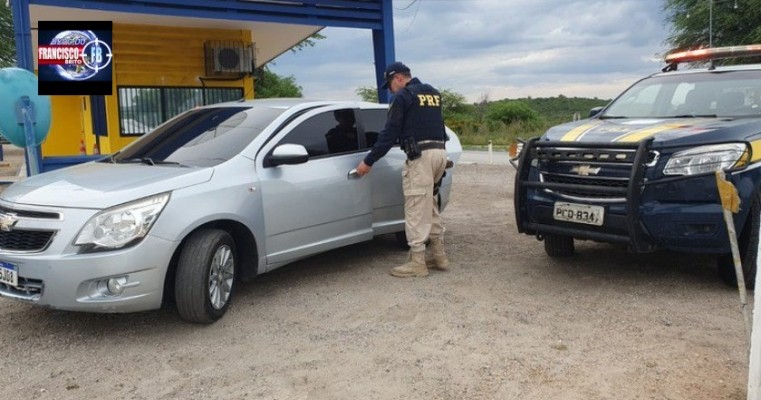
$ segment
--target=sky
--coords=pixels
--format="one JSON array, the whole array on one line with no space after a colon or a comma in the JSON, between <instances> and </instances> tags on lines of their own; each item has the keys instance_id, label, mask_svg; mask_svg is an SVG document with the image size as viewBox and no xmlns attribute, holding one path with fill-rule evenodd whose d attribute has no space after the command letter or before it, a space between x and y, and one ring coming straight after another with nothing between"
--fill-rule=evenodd
<instances>
[{"instance_id":1,"label":"sky","mask_svg":"<svg viewBox=\"0 0 761 400\"><path fill-rule=\"evenodd\" d=\"M638 79L657 71L665 65L661 62L670 28L666 23L662 0L393 0L393 12L396 59L405 63L421 81L464 95L469 102L490 101L508 98L566 96L611 99ZM270 69L281 76L293 76L302 90L304 97L349 100L359 100L355 92L358 87L375 87L373 45L370 29L328 28L320 32L327 38L317 41L316 46L294 53L288 51L270 63Z\"/></svg>"}]
</instances>

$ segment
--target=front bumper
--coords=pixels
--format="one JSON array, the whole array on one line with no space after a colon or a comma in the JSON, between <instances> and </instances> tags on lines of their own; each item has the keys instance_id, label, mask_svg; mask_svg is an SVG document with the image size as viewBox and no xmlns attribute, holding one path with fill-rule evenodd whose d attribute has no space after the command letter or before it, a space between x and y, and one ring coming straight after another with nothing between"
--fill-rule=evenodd
<instances>
[{"instance_id":1,"label":"front bumper","mask_svg":"<svg viewBox=\"0 0 761 400\"><path fill-rule=\"evenodd\" d=\"M83 224L96 210L59 210L61 218L21 218L13 230L43 230L55 232L48 246L38 251L0 250L0 261L14 265L18 273L18 287L0 283L0 296L40 306L62 310L117 313L142 311L160 308L162 299L166 272L177 243L149 235L136 245L120 250L81 254L77 253L78 248L71 244ZM105 282L110 278L120 278L125 290L120 295L111 295L105 290Z\"/></svg>"},{"instance_id":2,"label":"front bumper","mask_svg":"<svg viewBox=\"0 0 761 400\"><path fill-rule=\"evenodd\" d=\"M518 165L515 184L516 223L521 233L540 235L553 234L626 245L635 252L650 252L660 248L698 253L728 253L730 249L714 174L648 179L648 168L659 169L657 157L652 157L651 141L643 141L636 144L586 143L582 145L556 142L540 142L535 139L526 144ZM626 173L618 177L623 183L617 187L592 187L583 183L567 183L547 182L539 178L541 167L553 162L572 163L569 158L590 154L589 159L582 162L595 165L596 158L605 151L614 154L627 154L619 161L628 165ZM553 213L555 202L567 202L604 207L604 218L601 226L555 220ZM758 168L733 172L730 178L737 188L743 205L750 205L751 195L757 190ZM735 224L739 233L747 215L747 206L735 216ZM593 192L606 199L589 199L582 196ZM571 199L559 193L578 193L582 195ZM542 148L553 149L543 153ZM547 154L554 158L549 161Z\"/></svg>"},{"instance_id":3,"label":"front bumper","mask_svg":"<svg viewBox=\"0 0 761 400\"><path fill-rule=\"evenodd\" d=\"M554 201L542 201L534 197L531 202L530 212L522 226L522 232L532 234L554 234L571 236L575 238L622 244L626 245L638 252L649 252L661 248L690 252L713 253L725 253L730 251L721 205L715 204L705 204L675 203L671 204L649 203L643 204L639 212L639 219L634 221L638 235L634 241L628 233L631 229L629 219L622 206L604 205L605 213L603 226L590 226L577 223L558 221L553 218Z\"/></svg>"}]
</instances>

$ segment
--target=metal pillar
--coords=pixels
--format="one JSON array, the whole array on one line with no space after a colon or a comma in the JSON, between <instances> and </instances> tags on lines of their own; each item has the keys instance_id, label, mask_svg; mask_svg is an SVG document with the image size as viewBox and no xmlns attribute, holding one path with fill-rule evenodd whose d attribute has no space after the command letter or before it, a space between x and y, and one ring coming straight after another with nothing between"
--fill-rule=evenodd
<instances>
[{"instance_id":1,"label":"metal pillar","mask_svg":"<svg viewBox=\"0 0 761 400\"><path fill-rule=\"evenodd\" d=\"M34 74L34 54L32 41L30 17L29 0L12 0L10 4L13 19L17 60L17 66L30 71ZM31 169L33 165L42 166L42 157L41 146L35 145L33 151L29 152L30 146L26 146L25 151L25 155L27 175L31 176L33 172ZM30 157L35 158L30 161Z\"/></svg>"},{"instance_id":2,"label":"metal pillar","mask_svg":"<svg viewBox=\"0 0 761 400\"><path fill-rule=\"evenodd\" d=\"M389 91L380 87L384 83L383 76L385 69L388 65L395 61L395 52L393 26L392 4L392 0L383 0L381 5L382 21L382 26L381 30L375 29L372 30L374 48L375 66L378 99L380 103L388 103L389 99Z\"/></svg>"}]
</instances>

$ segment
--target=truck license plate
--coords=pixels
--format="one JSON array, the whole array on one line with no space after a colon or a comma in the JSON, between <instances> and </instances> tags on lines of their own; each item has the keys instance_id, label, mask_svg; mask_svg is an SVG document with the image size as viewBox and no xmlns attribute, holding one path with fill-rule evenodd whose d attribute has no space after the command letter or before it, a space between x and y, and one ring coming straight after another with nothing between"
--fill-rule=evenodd
<instances>
[{"instance_id":1,"label":"truck license plate","mask_svg":"<svg viewBox=\"0 0 761 400\"><path fill-rule=\"evenodd\" d=\"M558 202L554 204L554 211L553 216L555 220L557 220L601 226L603 224L604 210L603 206L584 205L578 204Z\"/></svg>"},{"instance_id":2,"label":"truck license plate","mask_svg":"<svg viewBox=\"0 0 761 400\"><path fill-rule=\"evenodd\" d=\"M17 267L13 264L5 262L0 261L0 283L4 283L15 287L18 286L18 271Z\"/></svg>"}]
</instances>

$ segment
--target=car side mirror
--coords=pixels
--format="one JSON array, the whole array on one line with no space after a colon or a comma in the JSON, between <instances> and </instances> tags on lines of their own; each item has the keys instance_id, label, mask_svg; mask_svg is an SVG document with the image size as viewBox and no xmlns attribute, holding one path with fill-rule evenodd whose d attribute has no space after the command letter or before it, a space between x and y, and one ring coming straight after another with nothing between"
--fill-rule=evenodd
<instances>
[{"instance_id":1,"label":"car side mirror","mask_svg":"<svg viewBox=\"0 0 761 400\"><path fill-rule=\"evenodd\" d=\"M600 113L605 107L601 106L597 106L599 107L594 107L590 109L588 116L590 118L591 118Z\"/></svg>"},{"instance_id":2,"label":"car side mirror","mask_svg":"<svg viewBox=\"0 0 761 400\"><path fill-rule=\"evenodd\" d=\"M308 152L304 146L296 144L283 144L276 147L268 158L270 165L274 166L287 164L289 165L306 163L309 158Z\"/></svg>"}]
</instances>

